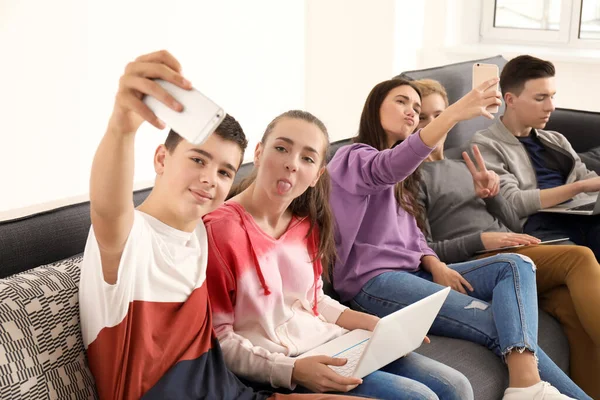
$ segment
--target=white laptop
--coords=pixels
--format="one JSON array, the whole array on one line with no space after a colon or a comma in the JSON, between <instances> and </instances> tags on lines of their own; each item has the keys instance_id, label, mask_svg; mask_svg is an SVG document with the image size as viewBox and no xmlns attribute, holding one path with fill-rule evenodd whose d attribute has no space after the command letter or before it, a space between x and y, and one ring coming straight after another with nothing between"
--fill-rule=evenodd
<instances>
[{"instance_id":1,"label":"white laptop","mask_svg":"<svg viewBox=\"0 0 600 400\"><path fill-rule=\"evenodd\" d=\"M422 343L451 289L447 287L419 301L380 319L373 332L359 329L349 332L297 357L300 358L319 355L348 359L347 363L340 367L329 366L340 375L361 378L408 354L419 347Z\"/></svg>"},{"instance_id":2,"label":"white laptop","mask_svg":"<svg viewBox=\"0 0 600 400\"><path fill-rule=\"evenodd\" d=\"M560 213L570 214L585 215L595 215L600 214L600 196L590 196L583 199L573 200L551 207L540 210L541 212Z\"/></svg>"}]
</instances>

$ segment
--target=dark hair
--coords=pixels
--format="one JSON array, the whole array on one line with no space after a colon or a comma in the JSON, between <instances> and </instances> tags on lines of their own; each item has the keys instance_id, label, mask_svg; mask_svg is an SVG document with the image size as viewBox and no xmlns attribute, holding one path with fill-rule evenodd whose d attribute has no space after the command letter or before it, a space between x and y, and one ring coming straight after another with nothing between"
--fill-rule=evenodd
<instances>
[{"instance_id":1,"label":"dark hair","mask_svg":"<svg viewBox=\"0 0 600 400\"><path fill-rule=\"evenodd\" d=\"M383 102L391 90L400 86L409 86L415 90L421 98L421 93L418 87L414 82L399 78L395 78L377 84L370 92L364 105L359 125L359 131L357 136L353 138L353 143L362 143L371 146L380 151L389 148L387 135L381 123L380 110ZM425 208L416 202L421 179L419 166L410 176L395 185L395 197L399 206L415 218L418 226L423 231L425 231Z\"/></svg>"},{"instance_id":2,"label":"dark hair","mask_svg":"<svg viewBox=\"0 0 600 400\"><path fill-rule=\"evenodd\" d=\"M320 258L323 266L324 275L328 280L330 276L329 266L333 264L335 257L334 220L329 201L331 189L330 178L326 169L325 170L314 187L310 187L302 194L291 202L289 207L293 214L300 217L308 217L310 224L308 236L312 234L315 224L319 229L319 241L313 261ZM278 116L269 123L261 139L261 143L264 145L269 135L280 121L287 118L302 120L316 125L322 132L327 140L323 155L321 167L325 165L327 154L329 150L329 139L328 132L323 122L309 112L298 110L290 110ZM250 175L232 189L228 197L236 195L248 188L256 180L257 172L256 167Z\"/></svg>"},{"instance_id":3,"label":"dark hair","mask_svg":"<svg viewBox=\"0 0 600 400\"><path fill-rule=\"evenodd\" d=\"M247 147L248 142L241 126L235 118L228 114L225 117L215 131L214 134L225 140L234 142L238 145L242 153L242 156L240 160L240 165L243 159L243 155ZM164 144L167 150L172 153L183 139L178 133L171 129L166 139Z\"/></svg>"},{"instance_id":4,"label":"dark hair","mask_svg":"<svg viewBox=\"0 0 600 400\"><path fill-rule=\"evenodd\" d=\"M500 84L503 97L508 91L520 96L526 82L533 79L555 77L555 67L551 62L527 55L521 55L510 60L503 68L500 78Z\"/></svg>"}]
</instances>

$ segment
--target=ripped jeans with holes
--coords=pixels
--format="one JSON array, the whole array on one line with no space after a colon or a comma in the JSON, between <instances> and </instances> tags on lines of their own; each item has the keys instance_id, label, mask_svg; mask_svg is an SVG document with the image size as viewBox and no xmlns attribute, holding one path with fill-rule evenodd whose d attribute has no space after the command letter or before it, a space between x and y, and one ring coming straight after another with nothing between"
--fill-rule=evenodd
<instances>
[{"instance_id":1,"label":"ripped jeans with holes","mask_svg":"<svg viewBox=\"0 0 600 400\"><path fill-rule=\"evenodd\" d=\"M572 381L537 345L538 313L535 266L527 257L516 254L503 253L491 257L447 265L459 273L475 288L468 296L452 290L430 329L430 334L462 339L477 343L487 347L501 358L513 351L531 350L538 358L541 379L550 383L562 393L578 399L589 398ZM385 272L368 281L350 303L352 308L382 317L417 301L444 288L433 282L431 274L421 269L414 272L401 271Z\"/></svg>"}]
</instances>

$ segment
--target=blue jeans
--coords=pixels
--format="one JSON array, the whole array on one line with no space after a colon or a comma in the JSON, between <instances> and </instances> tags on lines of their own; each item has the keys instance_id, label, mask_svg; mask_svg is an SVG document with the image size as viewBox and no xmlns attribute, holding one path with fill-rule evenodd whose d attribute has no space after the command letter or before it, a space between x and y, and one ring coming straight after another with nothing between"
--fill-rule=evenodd
<instances>
[{"instance_id":1,"label":"blue jeans","mask_svg":"<svg viewBox=\"0 0 600 400\"><path fill-rule=\"evenodd\" d=\"M473 400L474 396L472 388L467 378L458 371L441 363L416 353L411 353L406 356L395 361L363 378L363 383L347 393L337 393L341 394L386 400L435 400L439 399L450 400ZM275 390L268 384L253 382L240 377L243 383L258 391L271 391ZM298 385L294 391L280 388L276 389L277 392L285 394L294 393L313 393L308 389Z\"/></svg>"},{"instance_id":2,"label":"blue jeans","mask_svg":"<svg viewBox=\"0 0 600 400\"><path fill-rule=\"evenodd\" d=\"M455 291L451 292L431 328L430 333L436 335L463 339L486 346L496 354L502 357L514 349L528 349L538 356L541 379L548 382L564 394L577 399L591 399L537 346L538 316L537 297L534 265L516 254L500 254L492 257L449 265L449 267L459 272L473 287L474 291L468 296ZM351 301L353 308L383 317L438 291L444 287L433 282L432 275L422 269L416 272L396 271L383 273L371 279Z\"/></svg>"},{"instance_id":3,"label":"blue jeans","mask_svg":"<svg viewBox=\"0 0 600 400\"><path fill-rule=\"evenodd\" d=\"M406 356L395 361L363 378L363 383L347 394L393 400L410 399L446 399L469 400L474 398L473 390L467 378L456 370L436 361L416 353L411 353Z\"/></svg>"}]
</instances>

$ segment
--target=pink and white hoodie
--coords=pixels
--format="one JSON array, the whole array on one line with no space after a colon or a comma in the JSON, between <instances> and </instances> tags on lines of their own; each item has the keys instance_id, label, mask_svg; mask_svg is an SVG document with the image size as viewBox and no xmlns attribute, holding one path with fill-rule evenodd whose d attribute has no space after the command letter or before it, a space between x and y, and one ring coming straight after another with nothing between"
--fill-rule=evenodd
<instances>
[{"instance_id":1,"label":"pink and white hoodie","mask_svg":"<svg viewBox=\"0 0 600 400\"><path fill-rule=\"evenodd\" d=\"M320 260L313 261L318 241L318 230L315 226L310 234L310 222L305 218L293 217L287 229L279 239L275 239L262 231L253 218L238 202L228 202L204 218L208 239L208 254L207 283L213 315L213 325L223 351L227 366L237 375L258 382L269 383L274 387L295 388L291 380L295 357L343 334L346 330L334 324L346 307L322 293L322 267Z\"/></svg>"}]
</instances>

